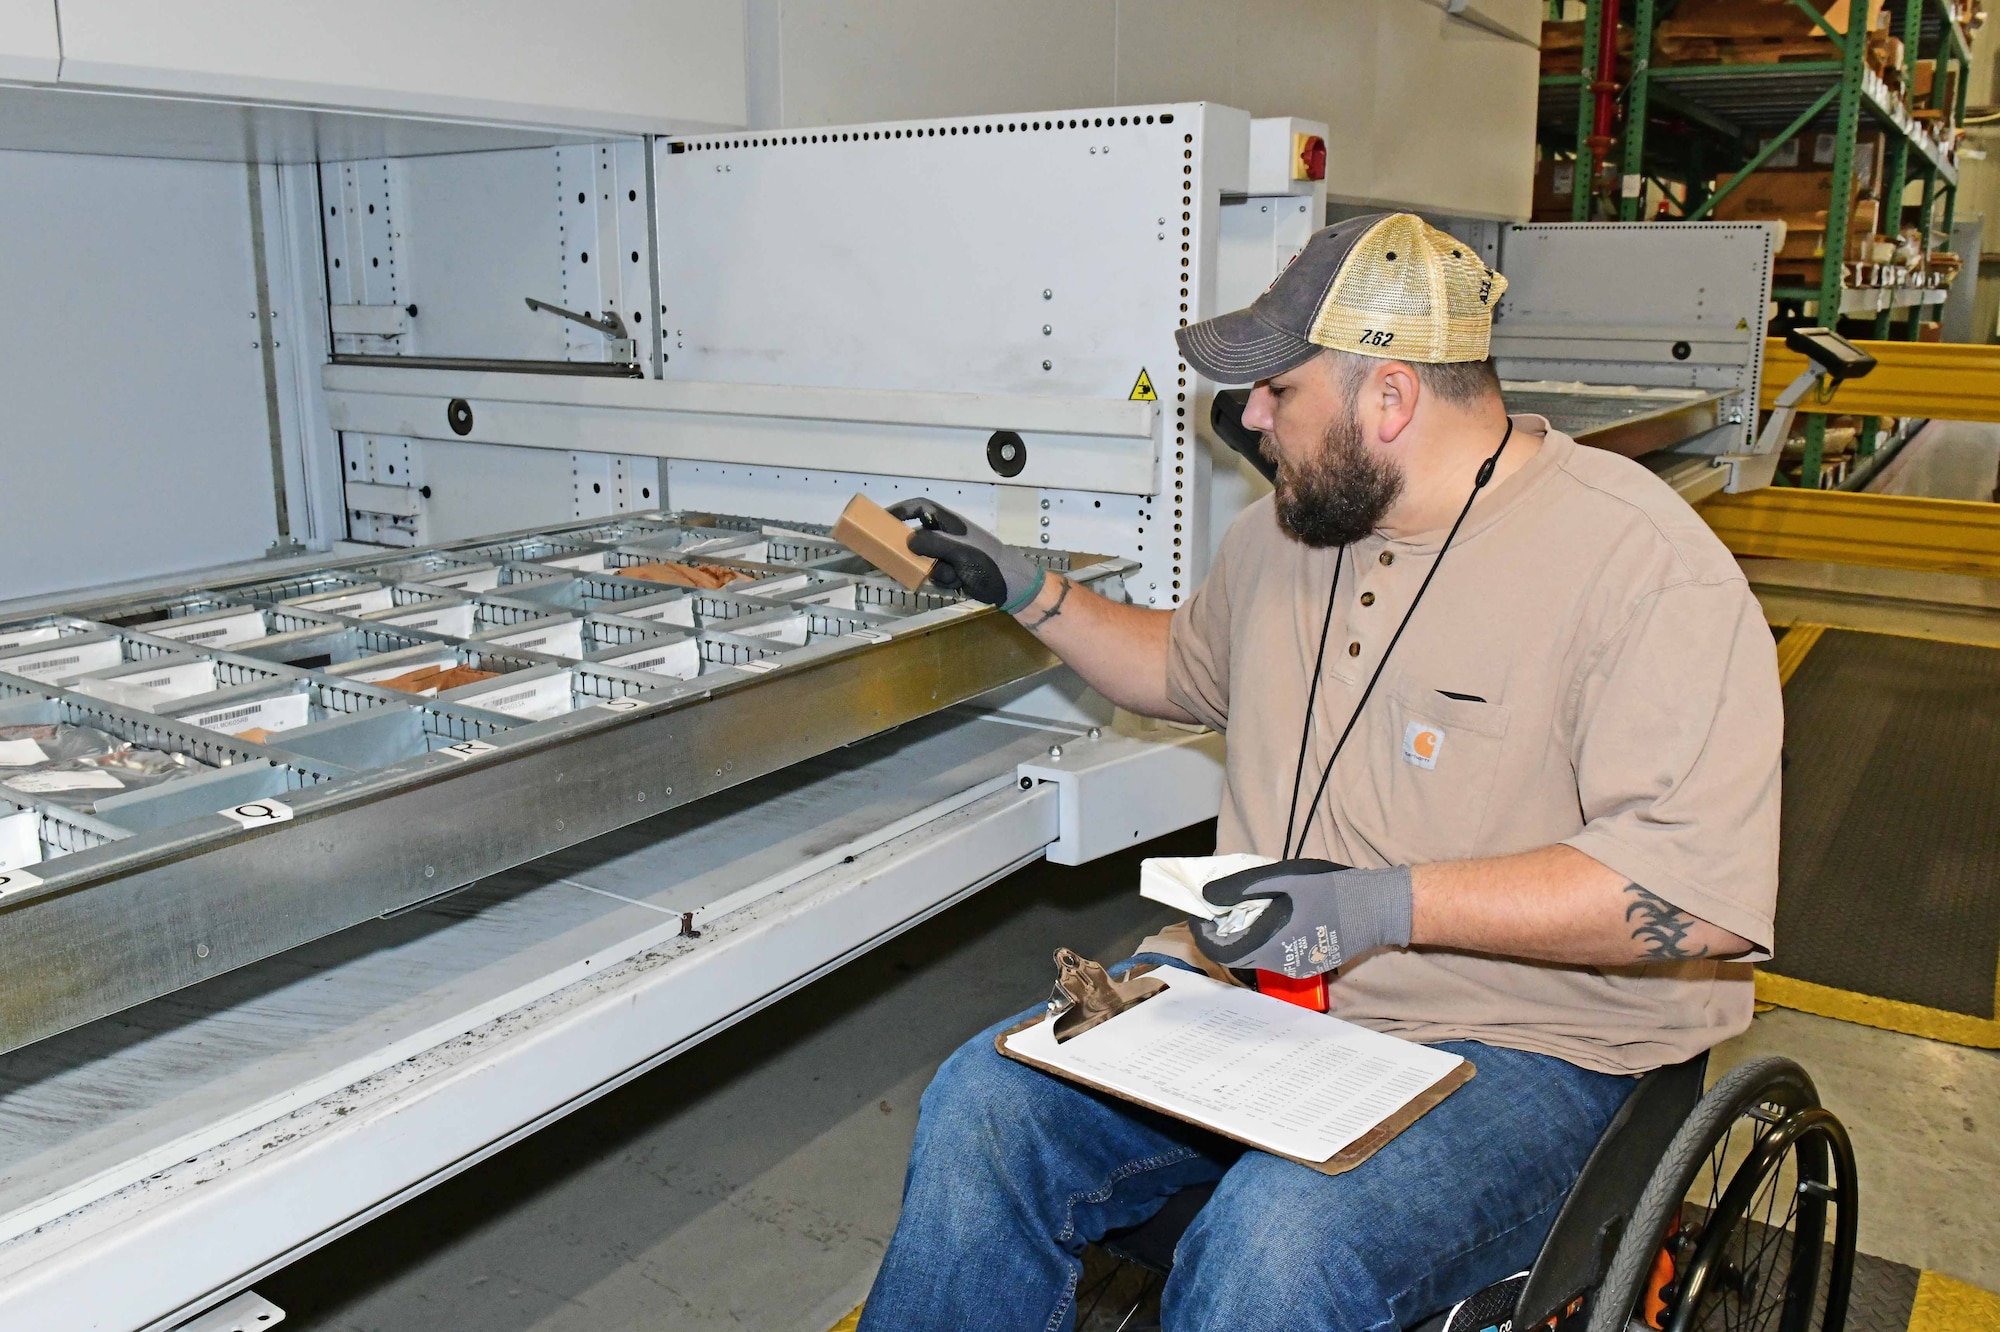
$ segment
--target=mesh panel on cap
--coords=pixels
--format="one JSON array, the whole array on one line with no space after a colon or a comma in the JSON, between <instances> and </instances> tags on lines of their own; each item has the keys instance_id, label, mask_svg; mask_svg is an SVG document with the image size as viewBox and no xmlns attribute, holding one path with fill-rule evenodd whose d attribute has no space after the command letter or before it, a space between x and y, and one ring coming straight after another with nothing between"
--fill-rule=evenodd
<instances>
[{"instance_id":1,"label":"mesh panel on cap","mask_svg":"<svg viewBox=\"0 0 2000 1332\"><path fill-rule=\"evenodd\" d=\"M1384 218L1359 239L1338 272L1307 336L1313 344L1366 355L1427 362L1459 362L1485 359L1490 345L1492 307L1506 287L1504 278L1486 269L1467 246L1406 212Z\"/></svg>"}]
</instances>

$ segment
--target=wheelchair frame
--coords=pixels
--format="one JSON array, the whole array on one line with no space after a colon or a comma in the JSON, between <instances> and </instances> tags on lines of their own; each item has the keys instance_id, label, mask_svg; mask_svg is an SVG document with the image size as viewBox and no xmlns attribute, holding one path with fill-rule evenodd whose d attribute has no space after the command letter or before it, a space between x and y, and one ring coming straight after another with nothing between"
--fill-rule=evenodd
<instances>
[{"instance_id":1,"label":"wheelchair frame","mask_svg":"<svg viewBox=\"0 0 2000 1332\"><path fill-rule=\"evenodd\" d=\"M1784 1274L1775 1332L1808 1332L1822 1288L1819 1271L1827 1208L1834 1208L1834 1234L1818 1328L1830 1332L1844 1328L1854 1263L1856 1227L1854 1157L1845 1129L1821 1104L1809 1074L1789 1058L1764 1057L1739 1065L1703 1096L1706 1054L1642 1076L1587 1158L1500 1331L1621 1332L1640 1327L1685 1332L1709 1326L1719 1299L1753 1284L1760 1317L1770 1274L1732 1263L1729 1246L1757 1222L1750 1214L1757 1199L1779 1184L1786 1158L1797 1148L1790 1266ZM1099 1244L1111 1255L1163 1277L1171 1270L1174 1247L1214 1187L1183 1190L1146 1223L1107 1235ZM1689 1191L1706 1169L1714 1175L1710 1206L1698 1227L1682 1228ZM1410 1332L1490 1332L1451 1325L1449 1309L1426 1318ZM1754 1124L1749 1150L1737 1161L1727 1149L1740 1123Z\"/></svg>"}]
</instances>

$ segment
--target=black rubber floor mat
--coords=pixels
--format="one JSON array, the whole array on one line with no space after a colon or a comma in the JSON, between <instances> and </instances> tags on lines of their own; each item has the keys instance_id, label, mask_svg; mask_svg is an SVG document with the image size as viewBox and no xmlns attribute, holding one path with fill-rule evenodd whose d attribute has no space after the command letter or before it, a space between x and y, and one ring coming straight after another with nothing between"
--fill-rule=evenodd
<instances>
[{"instance_id":1,"label":"black rubber floor mat","mask_svg":"<svg viewBox=\"0 0 2000 1332\"><path fill-rule=\"evenodd\" d=\"M1904 1332L1908 1327L1921 1274L1918 1269L1864 1253L1857 1253L1846 1323L1849 1332Z\"/></svg>"},{"instance_id":2,"label":"black rubber floor mat","mask_svg":"<svg viewBox=\"0 0 2000 1332\"><path fill-rule=\"evenodd\" d=\"M1799 980L1987 1019L1995 1018L1996 969L2000 969L2000 649L1828 629L1788 681L1781 862L1774 959L1763 968Z\"/></svg>"}]
</instances>

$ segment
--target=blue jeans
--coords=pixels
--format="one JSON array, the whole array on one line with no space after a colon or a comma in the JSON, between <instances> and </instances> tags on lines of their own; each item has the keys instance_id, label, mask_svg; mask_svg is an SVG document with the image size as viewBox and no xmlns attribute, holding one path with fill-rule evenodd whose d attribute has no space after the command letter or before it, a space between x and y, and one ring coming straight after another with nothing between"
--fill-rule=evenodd
<instances>
[{"instance_id":1,"label":"blue jeans","mask_svg":"<svg viewBox=\"0 0 2000 1332\"><path fill-rule=\"evenodd\" d=\"M1221 1181L1180 1242L1161 1306L1167 1331L1396 1332L1531 1264L1587 1155L1635 1083L1550 1057L1467 1041L1441 1045L1475 1063L1477 1075L1354 1170L1331 1177L1063 1081L998 1055L993 1037L1037 1008L982 1032L948 1058L923 1097L899 1223L860 1321L861 1332L1052 1332L1074 1328L1076 1292L1086 1243L1148 1219L1172 1193L1194 1184Z\"/></svg>"}]
</instances>

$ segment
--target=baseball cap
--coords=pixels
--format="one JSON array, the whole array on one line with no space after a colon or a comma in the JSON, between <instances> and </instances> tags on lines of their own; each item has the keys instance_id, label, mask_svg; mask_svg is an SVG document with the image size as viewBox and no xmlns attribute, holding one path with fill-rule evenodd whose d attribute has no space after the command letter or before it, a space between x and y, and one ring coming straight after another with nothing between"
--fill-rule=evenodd
<instances>
[{"instance_id":1,"label":"baseball cap","mask_svg":"<svg viewBox=\"0 0 2000 1332\"><path fill-rule=\"evenodd\" d=\"M1493 307L1507 287L1504 278L1481 263L1471 247L1408 212L1353 218L1318 231L1271 285L1251 306L1176 330L1182 355L1201 375L1223 384L1255 382L1295 368L1325 349L1414 362L1467 362L1488 357Z\"/></svg>"}]
</instances>

